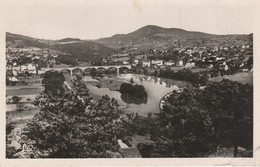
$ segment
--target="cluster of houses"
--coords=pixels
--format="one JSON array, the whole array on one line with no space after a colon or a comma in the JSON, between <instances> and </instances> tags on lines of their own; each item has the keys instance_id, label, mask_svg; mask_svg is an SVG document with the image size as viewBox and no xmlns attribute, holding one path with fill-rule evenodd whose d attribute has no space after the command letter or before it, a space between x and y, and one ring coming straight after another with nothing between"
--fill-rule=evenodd
<instances>
[{"instance_id":1,"label":"cluster of houses","mask_svg":"<svg viewBox=\"0 0 260 167\"><path fill-rule=\"evenodd\" d=\"M227 47L223 46L217 46L209 48L207 47L171 47L160 49L151 49L146 51L142 51L138 50L134 52L129 52L117 53L113 55L102 60L102 65L132 65L133 67L152 68L177 67L191 68L196 67L215 70L230 71L230 70L241 71L245 72L252 71L253 67L253 61L249 61L253 56L253 47L248 45L242 45L240 46L231 46ZM11 50L7 49L6 58L6 66L7 76L10 77L10 80L17 80L13 77L21 76L25 74L36 75L44 73L44 71L40 70L43 67L52 67L56 62L57 54L52 54L48 53L48 50L42 50L35 52L26 51L20 50Z\"/></svg>"},{"instance_id":2,"label":"cluster of houses","mask_svg":"<svg viewBox=\"0 0 260 167\"><path fill-rule=\"evenodd\" d=\"M184 66L183 60L180 60L176 62L172 60L170 60L166 61L161 59L149 60L150 59L140 60L137 59L133 61L132 65L135 66L141 66L146 68L153 67L170 66L188 67L195 67L195 62L187 62Z\"/></svg>"},{"instance_id":3,"label":"cluster of houses","mask_svg":"<svg viewBox=\"0 0 260 167\"><path fill-rule=\"evenodd\" d=\"M140 55L136 54L130 58L129 54L117 54L112 56L113 61L119 64L130 64L134 67L153 68L164 67L168 66L175 67L182 67L189 68L198 67L207 69L212 70L219 70L228 71L233 70L247 72L252 70L254 64L249 63L249 59L253 57L253 47L248 45L243 45L239 46L231 46L227 47L223 46L217 46L209 48L207 47L187 47L177 48L155 49L151 49L147 52Z\"/></svg>"},{"instance_id":4,"label":"cluster of houses","mask_svg":"<svg viewBox=\"0 0 260 167\"><path fill-rule=\"evenodd\" d=\"M58 55L44 54L34 54L20 50L10 51L12 50L7 50L6 57L6 74L7 78L11 81L18 81L18 79L17 78L25 76L39 75L44 73L45 71L40 69L43 67L47 67L53 64L55 64L55 59Z\"/></svg>"}]
</instances>

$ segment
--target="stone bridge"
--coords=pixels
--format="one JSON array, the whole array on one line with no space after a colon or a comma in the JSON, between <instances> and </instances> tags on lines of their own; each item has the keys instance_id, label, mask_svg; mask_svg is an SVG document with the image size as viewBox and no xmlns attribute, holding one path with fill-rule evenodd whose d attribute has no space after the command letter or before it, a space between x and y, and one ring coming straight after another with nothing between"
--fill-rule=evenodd
<instances>
[{"instance_id":1,"label":"stone bridge","mask_svg":"<svg viewBox=\"0 0 260 167\"><path fill-rule=\"evenodd\" d=\"M116 73L119 74L120 70L129 69L131 69L131 65L112 65L108 66L93 66L77 67L72 67L56 68L43 68L42 70L46 72L46 71L50 71L52 70L61 72L59 71L66 71L70 72L71 76L77 71L84 72L88 72L86 71L90 72L92 69L96 69L96 70L100 69L104 69L106 71L109 69L114 69L118 72Z\"/></svg>"}]
</instances>

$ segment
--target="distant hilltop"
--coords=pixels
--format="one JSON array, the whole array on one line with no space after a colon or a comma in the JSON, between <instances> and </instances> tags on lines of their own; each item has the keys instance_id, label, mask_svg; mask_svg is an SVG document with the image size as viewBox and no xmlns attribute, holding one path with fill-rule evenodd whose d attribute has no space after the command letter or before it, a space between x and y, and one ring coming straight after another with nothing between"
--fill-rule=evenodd
<instances>
[{"instance_id":1,"label":"distant hilltop","mask_svg":"<svg viewBox=\"0 0 260 167\"><path fill-rule=\"evenodd\" d=\"M127 46L132 45L152 45L150 46L158 45L162 45L176 42L177 41L183 41L194 40L199 42L199 40L206 40L210 39L219 40L227 38L236 40L240 40L240 38L246 38L250 37L247 34L243 35L219 35L193 31L187 31L182 29L176 28L165 28L153 25L147 25L133 32L126 34L117 34L111 37L99 39L95 41L98 42L110 47L118 48ZM248 39L244 39L242 40L246 40Z\"/></svg>"}]
</instances>

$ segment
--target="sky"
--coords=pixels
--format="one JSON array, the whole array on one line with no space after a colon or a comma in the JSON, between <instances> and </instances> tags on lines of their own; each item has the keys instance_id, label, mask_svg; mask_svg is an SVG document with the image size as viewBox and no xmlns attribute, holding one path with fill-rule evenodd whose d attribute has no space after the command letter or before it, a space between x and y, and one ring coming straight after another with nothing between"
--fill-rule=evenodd
<instances>
[{"instance_id":1,"label":"sky","mask_svg":"<svg viewBox=\"0 0 260 167\"><path fill-rule=\"evenodd\" d=\"M167 28L181 28L186 30L203 32L215 34L248 34L253 32L254 14L254 1L240 0L174 0L83 0L58 0L54 1L50 0L5 0L0 11L0 16L4 23L2 28L8 32L16 33L33 37L48 39L60 39L70 37L84 39L96 39L105 37L109 37L116 34L123 34L132 32L146 25L156 25Z\"/></svg>"}]
</instances>

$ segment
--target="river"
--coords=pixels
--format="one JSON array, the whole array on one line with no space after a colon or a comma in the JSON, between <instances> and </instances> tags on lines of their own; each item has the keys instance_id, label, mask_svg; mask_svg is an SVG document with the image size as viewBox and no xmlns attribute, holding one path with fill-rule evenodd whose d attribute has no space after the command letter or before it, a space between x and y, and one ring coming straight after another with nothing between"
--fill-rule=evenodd
<instances>
[{"instance_id":1,"label":"river","mask_svg":"<svg viewBox=\"0 0 260 167\"><path fill-rule=\"evenodd\" d=\"M92 94L95 94L100 96L108 94L112 99L112 97L116 99L121 107L122 107L124 112L129 113L137 112L140 115L145 116L149 113L159 113L160 111L159 107L159 103L162 97L168 93L174 90L177 90L184 87L190 86L190 84L186 82L182 81L178 81L170 79L161 78L149 76L134 74L119 74L113 79L128 82L132 78L133 78L134 84L143 85L148 95L147 103L139 104L132 104L134 103L129 104L123 101L121 97L121 93L118 91L111 91L110 89L106 88L99 88L89 83L89 81L93 81L92 77L88 77L84 78L84 79L89 90Z\"/></svg>"}]
</instances>

